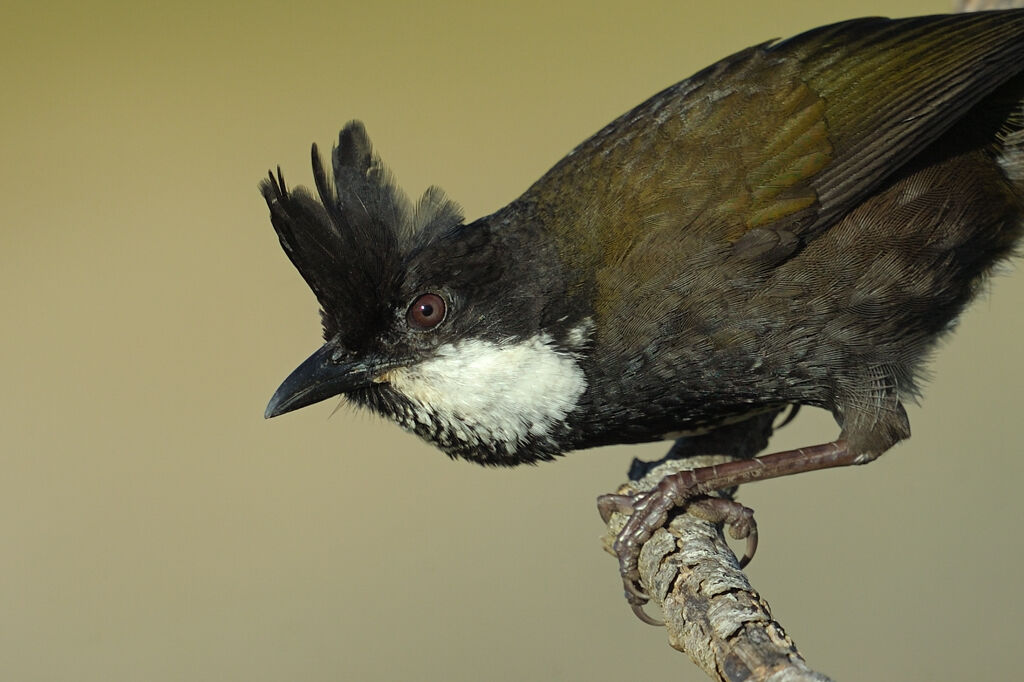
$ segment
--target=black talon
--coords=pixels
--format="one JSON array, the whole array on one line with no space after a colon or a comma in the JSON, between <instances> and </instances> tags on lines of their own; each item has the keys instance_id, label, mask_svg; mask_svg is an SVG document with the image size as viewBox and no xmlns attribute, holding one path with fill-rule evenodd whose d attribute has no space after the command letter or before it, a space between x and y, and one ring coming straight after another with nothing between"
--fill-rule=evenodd
<instances>
[{"instance_id":1,"label":"black talon","mask_svg":"<svg viewBox=\"0 0 1024 682\"><path fill-rule=\"evenodd\" d=\"M756 527L751 534L745 539L747 540L746 547L743 557L739 561L739 567L742 569L746 567L752 559L756 551L758 544L758 536Z\"/></svg>"}]
</instances>

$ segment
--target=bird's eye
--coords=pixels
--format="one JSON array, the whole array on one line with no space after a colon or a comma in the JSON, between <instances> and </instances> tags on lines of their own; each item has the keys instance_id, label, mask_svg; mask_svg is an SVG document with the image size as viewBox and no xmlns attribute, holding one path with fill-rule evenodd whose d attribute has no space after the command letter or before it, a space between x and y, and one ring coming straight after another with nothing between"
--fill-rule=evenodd
<instances>
[{"instance_id":1,"label":"bird's eye","mask_svg":"<svg viewBox=\"0 0 1024 682\"><path fill-rule=\"evenodd\" d=\"M408 324L414 329L424 331L432 329L438 325L446 318L446 304L442 297L433 293L425 293L418 296L408 309L406 317Z\"/></svg>"}]
</instances>

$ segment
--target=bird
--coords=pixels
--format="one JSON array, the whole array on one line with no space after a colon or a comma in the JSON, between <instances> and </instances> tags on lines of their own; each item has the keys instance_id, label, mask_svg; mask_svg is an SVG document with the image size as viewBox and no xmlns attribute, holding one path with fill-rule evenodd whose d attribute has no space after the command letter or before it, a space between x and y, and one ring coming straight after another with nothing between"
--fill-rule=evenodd
<instances>
[{"instance_id":1,"label":"bird","mask_svg":"<svg viewBox=\"0 0 1024 682\"><path fill-rule=\"evenodd\" d=\"M1012 256L1024 228L1024 10L897 18L853 19L744 49L657 93L586 139L512 202L489 215L467 222L457 204L433 186L414 202L400 190L358 120L344 125L327 167L314 143L311 156L315 191L287 187L280 167L259 185L281 245L320 303L324 344L283 381L265 409L268 419L338 395L398 423L454 458L500 467L543 462L571 451L601 446L677 439L677 446L728 431L737 442L763 444L781 410L810 406L831 411L840 432L832 442L673 474L649 492L600 498L601 515L617 510L632 514L615 542L627 601L641 619L646 598L636 566L640 546L675 508L698 503L719 488L810 470L870 462L911 435L904 403L920 398L922 371L930 355L998 265ZM749 509L727 501L706 506L740 536L753 536Z\"/></svg>"}]
</instances>

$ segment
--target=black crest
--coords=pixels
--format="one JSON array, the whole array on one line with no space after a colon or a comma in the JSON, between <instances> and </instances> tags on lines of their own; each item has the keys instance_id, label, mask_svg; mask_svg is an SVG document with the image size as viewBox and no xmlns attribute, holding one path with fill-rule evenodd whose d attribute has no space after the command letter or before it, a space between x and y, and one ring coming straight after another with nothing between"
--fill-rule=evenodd
<instances>
[{"instance_id":1,"label":"black crest","mask_svg":"<svg viewBox=\"0 0 1024 682\"><path fill-rule=\"evenodd\" d=\"M407 257L433 237L462 223L461 209L437 187L430 187L414 206L374 152L362 122L352 121L342 129L332 155L332 179L325 169L316 144L312 145L312 168L318 198L302 187L288 190L280 168L259 186L270 210L272 223L287 255L313 291L320 303L325 339L338 338L350 349L358 348L373 331L386 324L390 306L401 285Z\"/></svg>"}]
</instances>

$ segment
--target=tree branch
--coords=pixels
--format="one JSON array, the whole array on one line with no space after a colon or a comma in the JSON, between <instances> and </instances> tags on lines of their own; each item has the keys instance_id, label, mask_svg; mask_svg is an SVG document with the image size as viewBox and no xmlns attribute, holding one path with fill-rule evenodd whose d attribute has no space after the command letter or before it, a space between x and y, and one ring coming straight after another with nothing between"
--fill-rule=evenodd
<instances>
[{"instance_id":1,"label":"tree branch","mask_svg":"<svg viewBox=\"0 0 1024 682\"><path fill-rule=\"evenodd\" d=\"M722 681L761 680L776 682L804 680L824 682L830 679L809 669L781 625L772 618L768 605L752 587L725 539L721 527L686 513L679 513L663 528L658 530L642 549L639 564L642 585L651 597L651 604L662 608L671 646L687 655L713 679ZM715 464L731 458L718 456L698 456L667 462L650 471L644 478L625 485L617 492L628 494L653 488L662 477L682 469ZM603 543L610 553L616 535L626 521L626 514L612 515Z\"/></svg>"}]
</instances>

